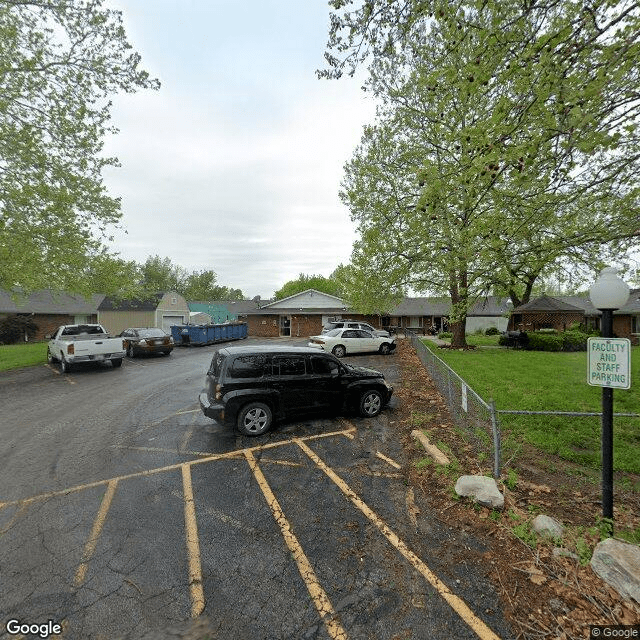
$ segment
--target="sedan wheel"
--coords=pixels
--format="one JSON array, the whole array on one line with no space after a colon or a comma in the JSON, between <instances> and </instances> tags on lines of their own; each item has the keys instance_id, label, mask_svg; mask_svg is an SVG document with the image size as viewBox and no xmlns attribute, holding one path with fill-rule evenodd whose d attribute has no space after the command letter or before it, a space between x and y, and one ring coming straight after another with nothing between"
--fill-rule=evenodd
<instances>
[{"instance_id":1,"label":"sedan wheel","mask_svg":"<svg viewBox=\"0 0 640 640\"><path fill-rule=\"evenodd\" d=\"M345 347L341 345L338 345L333 348L332 352L337 358L341 358L345 356L346 355L346 351Z\"/></svg>"},{"instance_id":2,"label":"sedan wheel","mask_svg":"<svg viewBox=\"0 0 640 640\"><path fill-rule=\"evenodd\" d=\"M390 347L389 343L383 343L380 345L379 352L383 355L388 355L390 352Z\"/></svg>"},{"instance_id":3,"label":"sedan wheel","mask_svg":"<svg viewBox=\"0 0 640 640\"><path fill-rule=\"evenodd\" d=\"M251 436L256 436L261 435L270 429L272 421L272 413L269 407L265 404L257 402L253 402L245 406L238 415L237 426L238 430L244 435Z\"/></svg>"},{"instance_id":4,"label":"sedan wheel","mask_svg":"<svg viewBox=\"0 0 640 640\"><path fill-rule=\"evenodd\" d=\"M369 390L362 395L360 405L360 412L363 417L373 417L379 414L382 408L383 403L381 393L375 390Z\"/></svg>"}]
</instances>

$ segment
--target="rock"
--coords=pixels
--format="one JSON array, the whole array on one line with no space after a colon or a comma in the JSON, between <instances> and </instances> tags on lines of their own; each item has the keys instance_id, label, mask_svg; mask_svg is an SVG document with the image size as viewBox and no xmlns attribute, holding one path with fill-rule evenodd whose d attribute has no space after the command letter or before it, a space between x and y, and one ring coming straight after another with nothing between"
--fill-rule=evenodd
<instances>
[{"instance_id":1,"label":"rock","mask_svg":"<svg viewBox=\"0 0 640 640\"><path fill-rule=\"evenodd\" d=\"M495 479L484 476L470 476L461 476L457 481L455 486L455 490L457 494L464 497L471 496L480 504L489 508L502 510L504 506L504 497L498 489Z\"/></svg>"},{"instance_id":2,"label":"rock","mask_svg":"<svg viewBox=\"0 0 640 640\"><path fill-rule=\"evenodd\" d=\"M562 538L564 531L564 526L559 522L553 518L545 515L539 515L532 521L531 526L532 530L536 533L543 536L553 538Z\"/></svg>"},{"instance_id":3,"label":"rock","mask_svg":"<svg viewBox=\"0 0 640 640\"><path fill-rule=\"evenodd\" d=\"M591 566L595 573L618 592L624 599L633 599L640 604L640 547L632 544L609 538L599 543L595 549L591 561Z\"/></svg>"}]
</instances>

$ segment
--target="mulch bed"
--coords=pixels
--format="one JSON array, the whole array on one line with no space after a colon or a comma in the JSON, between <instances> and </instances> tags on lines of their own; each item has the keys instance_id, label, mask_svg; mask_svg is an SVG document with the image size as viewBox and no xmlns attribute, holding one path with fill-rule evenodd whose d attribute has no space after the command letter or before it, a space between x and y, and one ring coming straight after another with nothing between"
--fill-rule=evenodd
<instances>
[{"instance_id":1,"label":"mulch bed","mask_svg":"<svg viewBox=\"0 0 640 640\"><path fill-rule=\"evenodd\" d=\"M510 465L517 473L517 482L501 488L505 495L505 507L501 513L475 506L466 500L454 500L452 487L456 479L431 464L415 466L426 455L416 445L410 431L424 427L447 445L462 469L461 474L479 474L477 461L470 459L467 445L455 431L445 403L433 384L408 340L398 340L397 354L401 367L402 383L397 393L399 418L397 424L407 455L412 462L408 479L415 491L438 517L484 541L490 550L484 556L487 572L501 596L504 616L512 625L515 638L523 640L545 639L574 640L589 638L589 625L639 624L640 606L632 602L623 602L618 594L595 574L588 563L591 552L600 539L597 523L601 512L600 484L577 470L576 465L527 446ZM520 533L527 530L526 523L540 513L554 517L568 527L563 546L580 558L554 556L554 543L539 540L531 546L513 531L520 524ZM640 525L640 493L616 487L614 509L616 531L637 529ZM413 424L415 414L431 416L429 423Z\"/></svg>"}]
</instances>

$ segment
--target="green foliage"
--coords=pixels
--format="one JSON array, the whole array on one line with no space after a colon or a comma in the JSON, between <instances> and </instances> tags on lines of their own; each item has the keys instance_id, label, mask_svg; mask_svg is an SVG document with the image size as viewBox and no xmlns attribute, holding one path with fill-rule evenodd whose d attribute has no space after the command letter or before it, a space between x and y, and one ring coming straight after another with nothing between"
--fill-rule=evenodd
<instances>
[{"instance_id":1,"label":"green foliage","mask_svg":"<svg viewBox=\"0 0 640 640\"><path fill-rule=\"evenodd\" d=\"M505 484L509 490L513 491L517 487L518 481L518 477L516 472L513 468L509 468L505 482Z\"/></svg>"},{"instance_id":2,"label":"green foliage","mask_svg":"<svg viewBox=\"0 0 640 640\"><path fill-rule=\"evenodd\" d=\"M289 281L282 286L274 295L275 299L279 300L307 290L312 289L337 297L341 297L342 293L342 288L334 273L329 278L319 275L308 275L300 273L297 279Z\"/></svg>"},{"instance_id":3,"label":"green foliage","mask_svg":"<svg viewBox=\"0 0 640 640\"><path fill-rule=\"evenodd\" d=\"M526 521L524 521L519 524L514 526L512 529L513 534L531 548L535 548L537 544L537 537L535 533L531 528L530 523Z\"/></svg>"},{"instance_id":4,"label":"green foliage","mask_svg":"<svg viewBox=\"0 0 640 640\"><path fill-rule=\"evenodd\" d=\"M562 341L562 350L570 352L579 351L587 351L587 342L590 335L578 330L574 330L572 331L566 331L560 334Z\"/></svg>"},{"instance_id":5,"label":"green foliage","mask_svg":"<svg viewBox=\"0 0 640 640\"><path fill-rule=\"evenodd\" d=\"M591 547L588 541L584 537L580 537L575 540L576 552L578 556L580 564L584 566L588 565L592 557L593 552Z\"/></svg>"},{"instance_id":6,"label":"green foliage","mask_svg":"<svg viewBox=\"0 0 640 640\"><path fill-rule=\"evenodd\" d=\"M33 338L38 330L38 326L29 315L18 315L14 314L8 316L0 321L0 344L12 344L26 341L24 337Z\"/></svg>"},{"instance_id":7,"label":"green foliage","mask_svg":"<svg viewBox=\"0 0 640 640\"><path fill-rule=\"evenodd\" d=\"M501 334L500 330L496 327L490 327L485 330L484 335L487 336L496 336Z\"/></svg>"},{"instance_id":8,"label":"green foliage","mask_svg":"<svg viewBox=\"0 0 640 640\"><path fill-rule=\"evenodd\" d=\"M78 277L101 252L110 230L121 218L120 199L107 194L102 177L104 168L118 166L117 159L103 155L104 139L116 131L109 123L111 107L110 97L119 92L132 93L140 89L157 89L160 84L139 67L140 57L127 41L120 12L106 7L104 0L75 0L71 2L49 2L0 0L0 75L2 86L0 105L0 288L10 290L19 285L26 292L42 288L91 293L88 280Z\"/></svg>"},{"instance_id":9,"label":"green foliage","mask_svg":"<svg viewBox=\"0 0 640 640\"><path fill-rule=\"evenodd\" d=\"M216 284L217 276L213 270L194 271L189 274L186 269L178 265L174 265L168 257L162 258L157 255L148 257L144 264L139 266L142 289L148 294L158 292L175 291L181 294L188 301L240 300L244 298L242 291L237 289L232 289Z\"/></svg>"},{"instance_id":10,"label":"green foliage","mask_svg":"<svg viewBox=\"0 0 640 640\"><path fill-rule=\"evenodd\" d=\"M438 338L442 340L443 339L451 339L453 335L451 332L442 332L438 333Z\"/></svg>"},{"instance_id":11,"label":"green foliage","mask_svg":"<svg viewBox=\"0 0 640 640\"><path fill-rule=\"evenodd\" d=\"M526 349L534 351L561 351L563 346L563 340L561 336L552 334L546 334L539 332L531 332L527 334L529 341Z\"/></svg>"},{"instance_id":12,"label":"green foliage","mask_svg":"<svg viewBox=\"0 0 640 640\"><path fill-rule=\"evenodd\" d=\"M463 322L474 297L488 290L505 291L516 305L528 298L538 278L568 271L585 276L605 260L623 256L633 247L637 227L639 150L640 140L636 127L640 109L638 101L629 102L629 89L637 84L635 73L640 36L638 9L614 8L611 3L594 3L587 18L582 4L567 0L551 3L523 3L513 0L401 3L377 3L331 0L332 14L325 77L336 77L366 61L370 63L367 87L381 102L376 122L364 130L362 142L347 165L341 195L358 227L359 238L353 248L349 292L356 298L364 286L369 296L383 296L394 287L448 293L453 305L452 320Z\"/></svg>"}]
</instances>

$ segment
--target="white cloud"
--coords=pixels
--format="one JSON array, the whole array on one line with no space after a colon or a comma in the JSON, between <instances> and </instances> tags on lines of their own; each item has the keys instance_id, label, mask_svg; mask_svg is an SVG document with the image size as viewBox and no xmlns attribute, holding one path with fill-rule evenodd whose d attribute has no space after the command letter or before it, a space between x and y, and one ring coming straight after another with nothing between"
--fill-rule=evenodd
<instances>
[{"instance_id":1,"label":"white cloud","mask_svg":"<svg viewBox=\"0 0 640 640\"><path fill-rule=\"evenodd\" d=\"M114 123L121 133L107 143L106 153L118 155L123 167L108 172L106 180L112 195L122 195L125 233L117 233L115 247L123 257L141 262L149 255L165 256L187 269L214 269L221 284L242 289L246 295L267 297L301 272L329 274L338 264L348 262L355 233L347 210L339 201L338 192L344 166L360 139L362 125L373 118L373 106L363 96L356 81L327 82L315 79L314 72L326 37L325 23L312 25L320 51L303 50L296 56L287 37L300 26L295 22L284 34L261 30L255 40L246 24L242 42L232 50L223 48L232 35L195 59L184 55L194 43L163 40L163 25L146 13L144 24L138 22L139 0L121 0L122 9L133 8L126 21L131 39L146 60L145 49L134 38L141 33L141 42L152 50L150 69L166 80L160 92L119 96L114 101ZM186 3L194 20L209 5L203 0ZM222 50L225 54L215 60L211 57Z\"/></svg>"}]
</instances>

